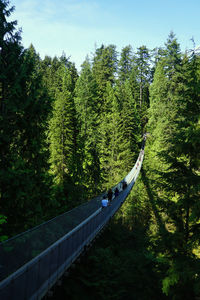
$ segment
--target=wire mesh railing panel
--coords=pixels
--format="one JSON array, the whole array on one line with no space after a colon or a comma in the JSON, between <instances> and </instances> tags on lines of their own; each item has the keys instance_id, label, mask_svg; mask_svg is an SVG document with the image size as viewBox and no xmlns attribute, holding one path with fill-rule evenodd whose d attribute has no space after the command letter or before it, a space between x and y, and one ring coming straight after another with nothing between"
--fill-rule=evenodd
<instances>
[{"instance_id":1,"label":"wire mesh railing panel","mask_svg":"<svg viewBox=\"0 0 200 300\"><path fill-rule=\"evenodd\" d=\"M26 288L27 280L27 273L25 272L20 272L11 283L11 288L12 292L11 295L11 299L17 299L15 300L22 299L27 299L26 296L26 292L28 292ZM37 269L36 272L38 271ZM37 272L36 275L37 277Z\"/></svg>"},{"instance_id":2,"label":"wire mesh railing panel","mask_svg":"<svg viewBox=\"0 0 200 300\"><path fill-rule=\"evenodd\" d=\"M26 273L25 271L26 277L26 285L25 287L26 291L26 295L25 299L29 299L29 295L30 295L34 294L37 290L39 282L39 280L40 272L43 271L40 267L40 266L39 262L38 262L31 266L31 268L27 268ZM47 271L46 275L48 275L48 269L47 267ZM20 298L23 299L25 298ZM16 294L17 296L17 293Z\"/></svg>"},{"instance_id":3,"label":"wire mesh railing panel","mask_svg":"<svg viewBox=\"0 0 200 300\"><path fill-rule=\"evenodd\" d=\"M35 289L35 293L37 291L38 287L42 286L45 281L46 281L48 277L49 279L50 273L51 257L51 253L50 250L47 254L42 257L43 258L39 260L35 263L39 265L39 272L37 280L37 289ZM32 292L31 296L33 294Z\"/></svg>"},{"instance_id":4,"label":"wire mesh railing panel","mask_svg":"<svg viewBox=\"0 0 200 300\"><path fill-rule=\"evenodd\" d=\"M93 213L101 204L93 202L92 203L88 202L74 209L69 212L62 215L54 219L50 222L45 223L40 226L36 227L35 230L31 230L13 239L8 240L0 245L0 280L2 280L15 271L23 265L35 257L49 247L56 241L70 231L79 224L85 219Z\"/></svg>"}]
</instances>

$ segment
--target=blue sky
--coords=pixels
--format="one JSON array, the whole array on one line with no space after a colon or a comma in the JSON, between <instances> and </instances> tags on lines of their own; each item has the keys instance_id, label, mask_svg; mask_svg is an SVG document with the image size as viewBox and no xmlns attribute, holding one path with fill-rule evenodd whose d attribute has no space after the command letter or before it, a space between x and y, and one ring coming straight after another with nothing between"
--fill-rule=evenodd
<instances>
[{"instance_id":1,"label":"blue sky","mask_svg":"<svg viewBox=\"0 0 200 300\"><path fill-rule=\"evenodd\" d=\"M12 15L12 19L18 20L18 26L22 28L22 43L26 48L32 43L42 58L46 55L55 56L53 55L61 56L64 50L67 56L71 56L71 61L75 62L78 69L87 55L91 56L95 49L95 44L98 48L103 42L105 45L112 44L117 45L117 51L130 44L135 51L137 47L144 45L151 49L164 45L171 30L175 33L183 51L192 48L192 43L189 39L194 38L196 45L200 45L200 25L199 20L200 4L200 0L191 0L189 1L179 0L101 0L10 0L11 5L15 5L15 11Z\"/></svg>"}]
</instances>

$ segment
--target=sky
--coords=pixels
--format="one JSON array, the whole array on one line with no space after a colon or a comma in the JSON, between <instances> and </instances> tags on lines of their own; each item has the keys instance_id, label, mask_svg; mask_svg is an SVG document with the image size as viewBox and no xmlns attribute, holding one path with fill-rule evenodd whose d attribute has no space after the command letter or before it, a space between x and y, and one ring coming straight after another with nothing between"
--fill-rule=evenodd
<instances>
[{"instance_id":1,"label":"sky","mask_svg":"<svg viewBox=\"0 0 200 300\"><path fill-rule=\"evenodd\" d=\"M10 0L10 4L15 6L15 10L12 14L11 18L18 21L18 27L22 28L22 43L26 49L32 43L42 59L46 55L60 57L64 52L76 66L78 70L88 54L91 58L96 48L100 47L102 43L105 45L115 44L119 53L124 46L131 45L135 52L139 46L145 45L150 49L164 46L170 31L174 32L181 47L182 51L193 48L193 44L190 38L194 38L196 46L200 45L200 24L199 20L200 4L200 0L192 0L188 1L182 0Z\"/></svg>"}]
</instances>

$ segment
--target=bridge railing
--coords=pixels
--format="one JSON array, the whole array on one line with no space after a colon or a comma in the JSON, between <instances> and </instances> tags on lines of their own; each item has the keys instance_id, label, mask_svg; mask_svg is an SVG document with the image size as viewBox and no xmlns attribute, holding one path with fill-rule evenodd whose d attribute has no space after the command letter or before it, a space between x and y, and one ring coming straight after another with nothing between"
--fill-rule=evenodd
<instances>
[{"instance_id":1,"label":"bridge railing","mask_svg":"<svg viewBox=\"0 0 200 300\"><path fill-rule=\"evenodd\" d=\"M91 242L115 213L119 208L126 198L135 182L140 170L145 152L141 150L136 164L126 177L118 184L121 189L122 182L126 181L128 185L126 189L121 191L119 195L113 200L111 205L103 209L101 207L101 200L92 201L80 206L69 212L55 218L20 235L5 242L0 245L0 280L0 300L41 299L51 287L63 274L66 270Z\"/></svg>"}]
</instances>

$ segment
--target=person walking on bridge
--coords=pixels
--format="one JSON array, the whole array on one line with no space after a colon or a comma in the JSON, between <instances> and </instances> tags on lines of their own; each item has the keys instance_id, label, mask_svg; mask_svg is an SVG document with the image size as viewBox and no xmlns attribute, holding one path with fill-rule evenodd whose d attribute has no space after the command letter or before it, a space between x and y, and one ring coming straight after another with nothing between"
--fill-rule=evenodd
<instances>
[{"instance_id":1,"label":"person walking on bridge","mask_svg":"<svg viewBox=\"0 0 200 300\"><path fill-rule=\"evenodd\" d=\"M108 191L107 196L109 201L111 202L112 200L113 193L111 187Z\"/></svg>"},{"instance_id":2,"label":"person walking on bridge","mask_svg":"<svg viewBox=\"0 0 200 300\"><path fill-rule=\"evenodd\" d=\"M115 191L114 195L115 193L115 197L117 197L119 195L119 191L117 187L116 187Z\"/></svg>"},{"instance_id":3,"label":"person walking on bridge","mask_svg":"<svg viewBox=\"0 0 200 300\"><path fill-rule=\"evenodd\" d=\"M102 209L108 206L109 204L109 202L105 195L104 194L102 201Z\"/></svg>"}]
</instances>

